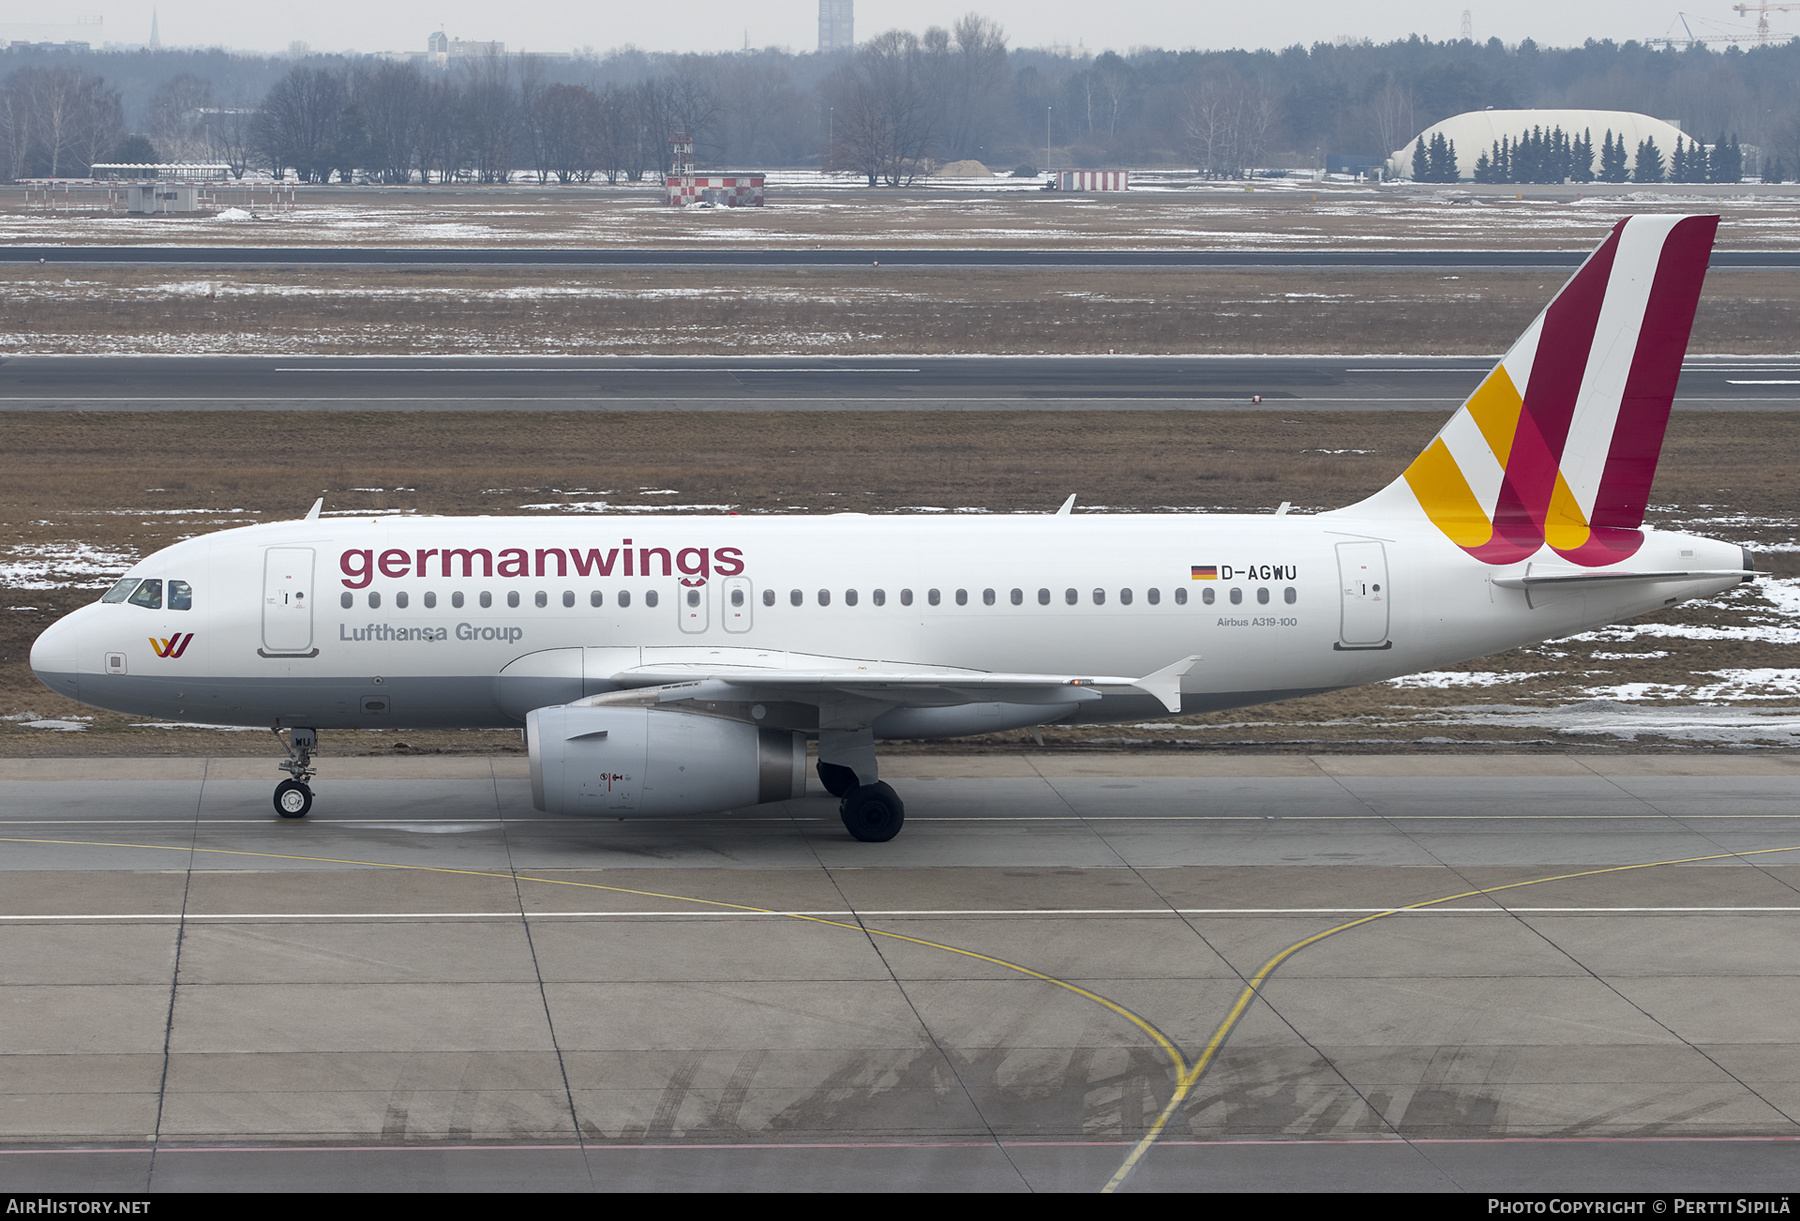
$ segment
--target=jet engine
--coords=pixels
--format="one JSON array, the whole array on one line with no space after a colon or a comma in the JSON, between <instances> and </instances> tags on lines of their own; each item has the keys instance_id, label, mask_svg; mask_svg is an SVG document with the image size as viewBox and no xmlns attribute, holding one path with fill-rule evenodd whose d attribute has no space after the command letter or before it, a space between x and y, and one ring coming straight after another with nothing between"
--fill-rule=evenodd
<instances>
[{"instance_id":1,"label":"jet engine","mask_svg":"<svg viewBox=\"0 0 1800 1221\"><path fill-rule=\"evenodd\" d=\"M668 815L705 813L801 797L805 790L805 735L699 714L639 707L600 707L578 705L552 705L528 712L526 723L534 807L553 814Z\"/></svg>"}]
</instances>

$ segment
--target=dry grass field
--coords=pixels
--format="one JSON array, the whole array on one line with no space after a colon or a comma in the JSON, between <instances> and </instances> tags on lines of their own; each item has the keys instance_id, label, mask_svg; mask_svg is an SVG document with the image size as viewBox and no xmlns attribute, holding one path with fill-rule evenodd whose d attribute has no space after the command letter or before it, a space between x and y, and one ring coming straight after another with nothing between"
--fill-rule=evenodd
<instances>
[{"instance_id":1,"label":"dry grass field","mask_svg":"<svg viewBox=\"0 0 1800 1221\"><path fill-rule=\"evenodd\" d=\"M853 268L807 269L314 269L193 271L164 268L67 268L0 265L0 353L316 354L1000 354L1483 353L1496 351L1525 328L1560 284L1560 276L1537 271L1250 271ZM1743 355L1793 352L1800 332L1800 273L1728 270L1709 274L1690 350Z\"/></svg>"},{"instance_id":2,"label":"dry grass field","mask_svg":"<svg viewBox=\"0 0 1800 1221\"><path fill-rule=\"evenodd\" d=\"M84 602L135 557L197 532L297 515L323 490L329 510L464 513L555 512L558 505L601 500L619 509L728 504L744 512L955 509L1049 512L1070 491L1107 512L1204 509L1262 512L1287 499L1303 512L1346 504L1392 480L1442 422L1429 413L1129 413L538 414L11 414L0 417L7 478L0 485L0 717L0 754L269 753L263 734L153 728L63 702L35 682L26 664L30 641L46 622ZM1800 418L1783 413L1676 416L1655 489L1656 521L1756 546L1772 580L1620 630L1486 659L1462 672L1165 724L1045 732L1050 746L1396 750L1447 742L1507 744L1507 749L1631 746L1606 710L1643 721L1638 745L1793 745L1800 679L1800 529L1791 474L1800 460ZM516 750L516 734L328 734L330 752ZM80 732L34 726L62 721Z\"/></svg>"}]
</instances>

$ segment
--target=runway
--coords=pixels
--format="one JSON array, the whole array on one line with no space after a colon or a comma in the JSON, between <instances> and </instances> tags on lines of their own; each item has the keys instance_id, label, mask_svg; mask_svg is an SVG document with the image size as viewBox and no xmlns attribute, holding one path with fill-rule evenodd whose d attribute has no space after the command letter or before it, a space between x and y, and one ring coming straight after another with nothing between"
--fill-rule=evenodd
<instances>
[{"instance_id":1,"label":"runway","mask_svg":"<svg viewBox=\"0 0 1800 1221\"><path fill-rule=\"evenodd\" d=\"M821 267L860 266L992 268L1391 269L1575 269L1589 251L1464 249L1406 250L1033 249L961 247L912 247L833 249L747 248L393 247L12 245L0 247L0 263L41 263L75 267L114 266L253 267L340 266L477 267L558 266L581 267ZM1713 269L1791 269L1800 266L1800 251L1714 251L1709 265Z\"/></svg>"},{"instance_id":2,"label":"runway","mask_svg":"<svg viewBox=\"0 0 1800 1221\"><path fill-rule=\"evenodd\" d=\"M1166 1190L1769 1191L1789 1189L1800 1126L1800 975L1791 952L1800 911L1800 761L1791 756L1100 756L891 757L882 770L909 803L906 830L886 846L850 841L823 798L733 816L593 823L536 814L519 758L325 759L313 817L284 824L268 809L272 759L0 759L0 1005L0 1190L692 1189Z\"/></svg>"},{"instance_id":3,"label":"runway","mask_svg":"<svg viewBox=\"0 0 1800 1221\"><path fill-rule=\"evenodd\" d=\"M1242 410L1259 404L1264 410L1453 410L1480 383L1496 357L1212 357L665 357L120 357L20 356L0 359L0 410L165 411L267 410L271 411L572 410L618 411L1069 410ZM1688 357L1675 403L1679 410L1792 410L1800 405L1800 357Z\"/></svg>"}]
</instances>

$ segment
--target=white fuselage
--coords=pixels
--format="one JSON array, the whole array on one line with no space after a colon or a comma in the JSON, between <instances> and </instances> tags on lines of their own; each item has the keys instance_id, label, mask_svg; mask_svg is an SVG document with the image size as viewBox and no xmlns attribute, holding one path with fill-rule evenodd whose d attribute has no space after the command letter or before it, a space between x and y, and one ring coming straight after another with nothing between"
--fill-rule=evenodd
<instances>
[{"instance_id":1,"label":"white fuselage","mask_svg":"<svg viewBox=\"0 0 1800 1221\"><path fill-rule=\"evenodd\" d=\"M1426 522L1343 511L1308 517L1171 515L483 518L395 517L317 519L252 527L186 540L144 559L128 575L192 587L188 610L119 603L89 605L57 622L34 646L31 664L47 684L86 703L156 718L218 724L338 727L517 726L530 708L614 689L614 674L661 662L790 666L789 657L1023 673L1141 675L1198 654L1181 683L1183 712L1238 706L1388 678L1582 630L1730 587L1738 576L1602 583L1531 593L1494 582L1527 569L1478 563ZM1644 545L1621 569L1737 570L1743 561L1737 546L1647 530ZM1050 709L1035 720L1097 721L1167 714L1153 699L1128 694ZM981 721L951 718L906 734L976 732Z\"/></svg>"}]
</instances>

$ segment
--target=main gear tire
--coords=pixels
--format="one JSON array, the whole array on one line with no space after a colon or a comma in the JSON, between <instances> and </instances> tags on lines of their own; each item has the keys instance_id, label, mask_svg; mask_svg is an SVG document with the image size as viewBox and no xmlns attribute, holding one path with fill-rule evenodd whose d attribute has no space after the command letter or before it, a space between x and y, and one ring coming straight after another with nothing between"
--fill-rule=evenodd
<instances>
[{"instance_id":1,"label":"main gear tire","mask_svg":"<svg viewBox=\"0 0 1800 1221\"><path fill-rule=\"evenodd\" d=\"M872 785L858 786L845 795L840 806L840 816L846 829L854 839L865 842L887 842L898 834L904 824L904 806L894 789L883 781Z\"/></svg>"}]
</instances>

